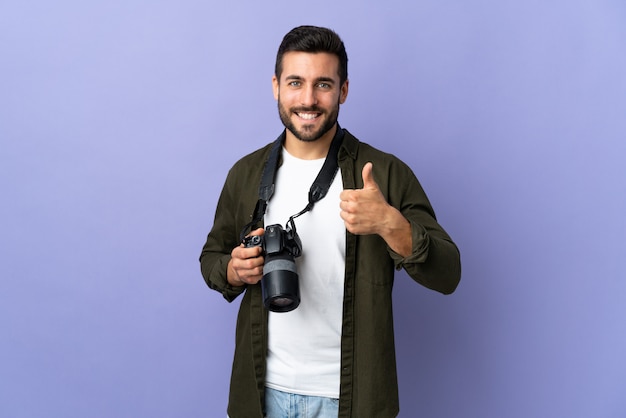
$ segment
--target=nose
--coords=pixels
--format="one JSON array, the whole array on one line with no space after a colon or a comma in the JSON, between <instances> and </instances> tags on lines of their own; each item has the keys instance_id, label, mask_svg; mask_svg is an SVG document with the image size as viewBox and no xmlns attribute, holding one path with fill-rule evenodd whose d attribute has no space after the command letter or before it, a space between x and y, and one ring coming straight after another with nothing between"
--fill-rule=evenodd
<instances>
[{"instance_id":1,"label":"nose","mask_svg":"<svg viewBox=\"0 0 626 418\"><path fill-rule=\"evenodd\" d=\"M303 106L313 106L317 104L317 99L314 85L306 85L301 89L300 101Z\"/></svg>"}]
</instances>

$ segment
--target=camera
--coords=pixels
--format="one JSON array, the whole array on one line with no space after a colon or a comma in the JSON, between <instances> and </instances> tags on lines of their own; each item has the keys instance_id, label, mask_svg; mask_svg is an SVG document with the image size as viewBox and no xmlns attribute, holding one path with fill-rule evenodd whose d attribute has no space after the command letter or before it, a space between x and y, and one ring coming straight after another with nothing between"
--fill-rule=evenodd
<instances>
[{"instance_id":1,"label":"camera","mask_svg":"<svg viewBox=\"0 0 626 418\"><path fill-rule=\"evenodd\" d=\"M288 312L297 308L300 302L299 286L295 258L300 256L302 251L301 241L294 228L285 230L278 224L266 226L264 235L244 237L243 243L245 247L253 247L258 246L262 248L265 259L263 270L263 276L261 282L264 305L268 310L275 312Z\"/></svg>"}]
</instances>

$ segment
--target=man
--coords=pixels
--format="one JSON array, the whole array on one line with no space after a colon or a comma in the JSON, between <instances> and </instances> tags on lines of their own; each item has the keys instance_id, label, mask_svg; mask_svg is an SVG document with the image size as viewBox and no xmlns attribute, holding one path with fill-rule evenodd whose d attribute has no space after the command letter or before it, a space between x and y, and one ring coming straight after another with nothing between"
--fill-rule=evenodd
<instances>
[{"instance_id":1,"label":"man","mask_svg":"<svg viewBox=\"0 0 626 418\"><path fill-rule=\"evenodd\" d=\"M281 120L286 128L278 140L280 159L267 209L255 210L262 176L273 151L271 143L238 161L229 172L217 206L214 224L200 256L202 274L209 287L220 292L230 302L243 293L237 322L236 345L231 380L228 413L231 418L273 417L395 417L399 410L391 300L394 269L404 268L413 279L427 287L445 294L453 293L460 279L460 259L458 249L436 220L429 201L411 170L398 159L359 141L337 124L339 108L348 97L347 57L343 43L336 33L324 28L305 26L293 29L285 36L278 50L273 86ZM250 235L268 235L264 227L255 228L250 215L255 214L266 225L287 225L285 230L296 229L302 244L302 256L294 255L299 278L300 304L291 312L271 312L264 307L262 286L263 268L266 261L262 246L245 246L240 237L252 228ZM338 167L321 199L308 206L310 187L324 166L334 155ZM296 217L304 206L310 210Z\"/></svg>"}]
</instances>

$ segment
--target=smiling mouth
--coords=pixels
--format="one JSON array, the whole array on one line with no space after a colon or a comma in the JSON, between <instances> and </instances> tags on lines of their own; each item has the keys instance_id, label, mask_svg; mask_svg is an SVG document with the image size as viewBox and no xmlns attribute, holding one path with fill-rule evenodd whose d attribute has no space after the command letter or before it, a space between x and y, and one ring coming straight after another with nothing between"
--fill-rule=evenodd
<instances>
[{"instance_id":1,"label":"smiling mouth","mask_svg":"<svg viewBox=\"0 0 626 418\"><path fill-rule=\"evenodd\" d=\"M301 119L307 121L313 121L318 118L324 113L314 107L310 107L312 108L297 108L292 110L293 113Z\"/></svg>"},{"instance_id":2,"label":"smiling mouth","mask_svg":"<svg viewBox=\"0 0 626 418\"><path fill-rule=\"evenodd\" d=\"M302 119L307 120L313 120L320 116L322 114L318 113L300 112L296 112L296 115Z\"/></svg>"}]
</instances>

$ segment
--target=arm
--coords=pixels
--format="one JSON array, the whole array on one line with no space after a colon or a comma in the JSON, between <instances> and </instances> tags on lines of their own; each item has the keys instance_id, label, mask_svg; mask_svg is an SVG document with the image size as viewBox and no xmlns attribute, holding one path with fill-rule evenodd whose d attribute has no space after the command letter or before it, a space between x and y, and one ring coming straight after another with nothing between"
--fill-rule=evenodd
<instances>
[{"instance_id":1,"label":"arm","mask_svg":"<svg viewBox=\"0 0 626 418\"><path fill-rule=\"evenodd\" d=\"M460 279L460 256L457 248L445 231L437 222L429 202L419 183L411 171L403 164L386 166L388 170L382 192L372 175L372 163L366 163L362 171L363 189L345 190L341 195L341 215L349 232L358 235L378 234L386 242L390 254L397 268L404 268L414 280L431 289L447 294L454 291Z\"/></svg>"},{"instance_id":2,"label":"arm","mask_svg":"<svg viewBox=\"0 0 626 418\"><path fill-rule=\"evenodd\" d=\"M215 213L213 225L201 252L200 261L203 278L209 287L221 293L228 301L232 301L246 289L247 285L255 284L260 278L260 273L263 262L259 248L244 248L240 241L240 232L249 221L258 198L258 182L272 144L266 146L239 160L231 169L228 174L219 198ZM257 230L252 234L260 234L263 230Z\"/></svg>"},{"instance_id":3,"label":"arm","mask_svg":"<svg viewBox=\"0 0 626 418\"><path fill-rule=\"evenodd\" d=\"M229 302L233 300L244 291L245 287L241 286L233 286L228 278L229 264L230 266L232 256L231 251L240 244L236 240L237 237L235 215L233 209L235 202L230 191L229 179L227 179L219 199L215 214L213 226L202 249L200 257L200 263L202 275L205 281L210 288L221 293Z\"/></svg>"},{"instance_id":4,"label":"arm","mask_svg":"<svg viewBox=\"0 0 626 418\"><path fill-rule=\"evenodd\" d=\"M404 217L400 211L389 204L384 197L373 177L372 171L373 163L368 163L363 167L362 175L364 185L362 189L344 190L341 195L341 215L348 231L356 235L378 234L383 238L391 250L405 257L410 255L412 250L412 234L410 222Z\"/></svg>"},{"instance_id":5,"label":"arm","mask_svg":"<svg viewBox=\"0 0 626 418\"><path fill-rule=\"evenodd\" d=\"M256 202L255 187L250 184L248 171L241 174L240 169L235 168L229 173L219 198L212 228L203 247L200 257L201 271L206 283L210 288L219 292L229 301L233 300L244 291L247 284L254 284L260 280L262 274L263 258L260 254L260 247L244 248L239 239L239 234L248 219L250 208ZM258 228L253 234L260 234L264 231Z\"/></svg>"}]
</instances>

